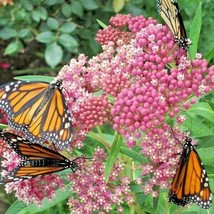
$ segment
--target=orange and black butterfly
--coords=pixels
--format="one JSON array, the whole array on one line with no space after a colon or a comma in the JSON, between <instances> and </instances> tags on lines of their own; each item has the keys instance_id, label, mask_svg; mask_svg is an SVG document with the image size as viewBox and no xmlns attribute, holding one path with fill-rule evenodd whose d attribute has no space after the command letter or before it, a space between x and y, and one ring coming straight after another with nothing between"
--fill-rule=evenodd
<instances>
[{"instance_id":1,"label":"orange and black butterfly","mask_svg":"<svg viewBox=\"0 0 214 214\"><path fill-rule=\"evenodd\" d=\"M189 41L187 37L186 31L183 23L182 16L181 16L178 4L176 0L157 0L157 7L158 13L159 13L174 36L175 41L178 45L178 46L186 51L189 49Z\"/></svg>"},{"instance_id":2,"label":"orange and black butterfly","mask_svg":"<svg viewBox=\"0 0 214 214\"><path fill-rule=\"evenodd\" d=\"M185 142L183 146L183 150L176 173L173 179L169 193L169 201L175 203L176 205L183 206L187 205L191 203L195 203L201 207L205 209L209 209L212 204L212 195L207 174L202 162L192 143L192 139L190 137L186 137Z\"/></svg>"},{"instance_id":3,"label":"orange and black butterfly","mask_svg":"<svg viewBox=\"0 0 214 214\"><path fill-rule=\"evenodd\" d=\"M23 179L27 179L41 175L53 173L69 168L74 172L78 169L78 164L75 162L79 157L71 161L62 155L55 151L35 143L35 144L30 143L27 139L21 137L16 135L9 132L0 132L0 137L6 141L10 146L22 159L21 163L13 170L7 175L0 180L0 183L6 183L15 181Z\"/></svg>"},{"instance_id":4,"label":"orange and black butterfly","mask_svg":"<svg viewBox=\"0 0 214 214\"><path fill-rule=\"evenodd\" d=\"M44 82L22 81L13 82L4 85L0 87L0 107L7 113L8 117L8 122L11 127L18 131L27 133L29 139L32 143L37 142L41 142L45 140L48 140L54 143L58 148L63 149L67 147L71 142L73 134L72 133L72 119L69 111L64 97L62 93L61 88L62 81L59 80L54 83L49 84Z\"/></svg>"}]
</instances>

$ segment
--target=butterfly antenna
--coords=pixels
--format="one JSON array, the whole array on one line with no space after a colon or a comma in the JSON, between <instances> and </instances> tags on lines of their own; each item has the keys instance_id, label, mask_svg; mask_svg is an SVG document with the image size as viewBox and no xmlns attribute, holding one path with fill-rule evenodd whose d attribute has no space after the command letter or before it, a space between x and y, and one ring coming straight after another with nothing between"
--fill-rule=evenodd
<instances>
[{"instance_id":1,"label":"butterfly antenna","mask_svg":"<svg viewBox=\"0 0 214 214\"><path fill-rule=\"evenodd\" d=\"M78 156L80 157L77 157L73 160L71 161L76 161L76 160L81 158L84 159L91 159L92 160L94 158L91 158L83 156Z\"/></svg>"},{"instance_id":2,"label":"butterfly antenna","mask_svg":"<svg viewBox=\"0 0 214 214\"><path fill-rule=\"evenodd\" d=\"M176 137L174 132L172 128L173 127L170 127L172 134L175 140L176 140L183 146L179 139Z\"/></svg>"}]
</instances>

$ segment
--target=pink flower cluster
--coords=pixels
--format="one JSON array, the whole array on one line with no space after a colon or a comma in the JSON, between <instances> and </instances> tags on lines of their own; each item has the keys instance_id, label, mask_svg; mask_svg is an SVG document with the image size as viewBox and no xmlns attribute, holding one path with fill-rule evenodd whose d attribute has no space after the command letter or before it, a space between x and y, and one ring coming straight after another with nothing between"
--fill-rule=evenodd
<instances>
[{"instance_id":1,"label":"pink flower cluster","mask_svg":"<svg viewBox=\"0 0 214 214\"><path fill-rule=\"evenodd\" d=\"M200 58L190 61L182 51L174 42L174 38L168 28L159 24L151 18L147 19L142 16L134 17L133 18L129 15L118 15L115 17L111 18L109 27L99 31L97 35L97 41L103 44L103 52L89 60L82 55L78 60L72 59L69 66L63 68L59 76L65 81L71 77L74 78L76 71L80 72L78 81L82 80L83 85L82 90L84 94L80 99L74 95L76 99L75 103L82 103L83 105L95 95L90 93L102 89L100 98L104 98L107 103L106 95L110 96L113 101L112 107L108 102L106 112L111 112L111 115L104 113L101 122L110 122L111 117L113 121L113 128L125 137L131 146L131 142L136 142L136 139L144 139L144 134L156 134L157 137L160 132L165 131L165 116L168 115L179 120L178 113L189 108L191 104L195 103L195 98L207 93L213 89L213 69L208 67L207 62ZM93 116L93 110L88 111L90 117L85 117L86 112L80 110L80 105L72 104L70 108L76 107L75 121L81 121L86 124L91 124L90 129L95 125L92 121ZM64 83L66 90L71 91L75 94L76 89L70 90L69 81ZM123 40L122 33L129 33L129 42ZM145 149L141 151L145 155ZM85 86L90 84L90 88ZM128 26L128 30L124 29ZM101 112L105 112L103 108ZM70 83L75 84L75 81Z\"/></svg>"},{"instance_id":2,"label":"pink flower cluster","mask_svg":"<svg viewBox=\"0 0 214 214\"><path fill-rule=\"evenodd\" d=\"M107 158L102 148L97 148L94 153L93 160L85 162L81 165L81 171L79 171L74 174L67 174L67 179L72 183L71 191L75 193L77 197L71 197L68 202L68 204L72 212L73 213L86 214L90 214L95 212L104 213L112 212L113 207L112 206L113 204L116 205L118 210L123 210L121 205L125 202L129 204L133 203L134 200L130 192L130 186L129 188L130 180L126 177L120 178L119 174L123 169L123 163L115 163L111 174L108 182L105 181L104 175L104 171L105 167L103 161ZM123 213L122 211L117 213ZM114 184L119 183L116 185Z\"/></svg>"},{"instance_id":3,"label":"pink flower cluster","mask_svg":"<svg viewBox=\"0 0 214 214\"><path fill-rule=\"evenodd\" d=\"M174 137L175 134L177 139L178 137L180 141L184 143L182 135L178 129L171 130L168 125L164 124L164 128L160 129L153 130L146 135L144 137L141 144L141 149L142 147L141 153L151 161L149 163L142 166L142 179L144 180L144 176L152 175L149 181L145 181L142 188L145 194L149 194L151 193L153 197L157 197L159 193L155 190L158 186L161 189L170 188L170 179L174 176L178 163L180 156L179 154L181 153L183 149L181 145Z\"/></svg>"},{"instance_id":4,"label":"pink flower cluster","mask_svg":"<svg viewBox=\"0 0 214 214\"><path fill-rule=\"evenodd\" d=\"M177 163L173 155L177 153L176 141L174 144L166 122L166 116L173 118L179 123L183 122L185 118L181 115L195 103L197 98L213 90L214 86L214 71L213 67L208 68L208 63L198 55L192 60L188 59L186 52L177 46L174 41L174 37L168 28L159 24L154 19L141 16L133 17L129 15L117 15L110 20L110 24L105 30L99 30L96 40L102 45L104 51L91 59L87 59L84 55L80 55L78 59L72 59L69 65L64 67L59 74L59 78L63 79L64 85L69 97L75 97L75 100L70 103L69 107L74 114L74 129L77 129L76 139L81 139L79 133L86 134L89 130L80 128L79 121L83 124L89 124L90 130L94 125L95 118L102 114L101 122L96 124L111 123L113 128L126 138L128 147L130 148L135 145L139 145L142 149L142 155L147 157L153 162L148 167L154 175L152 183L148 183L144 189L146 193L151 193L155 196L156 194L153 189L156 184L166 188L169 184L169 178L173 178L174 167ZM101 108L102 113L91 110L87 113L80 110L91 98L95 96L97 96L101 99L105 99L104 103L108 103L105 110ZM162 154L157 150L162 147ZM147 153L148 147L152 154ZM158 183L161 176L162 184ZM169 148L167 154L164 148ZM157 157L158 159L153 160L153 157ZM74 80L77 74L78 79ZM145 167L143 174L146 174ZM172 163L169 161L173 159Z\"/></svg>"},{"instance_id":5,"label":"pink flower cluster","mask_svg":"<svg viewBox=\"0 0 214 214\"><path fill-rule=\"evenodd\" d=\"M134 17L119 14L110 19L110 24L105 30L99 30L96 40L102 45L103 52L89 59L83 54L79 55L77 59L71 59L70 63L62 68L57 78L63 80L64 95L73 119L72 123L74 132L72 147L81 148L87 134L96 126L101 126L105 123L112 125L114 129L126 139L128 148L138 145L141 149L141 153L151 162L142 166L142 176L153 174L150 180L142 184L144 193L151 194L155 197L158 193L154 190L156 185L162 188L169 187L169 181L173 176L179 158L178 153L182 150L181 146L173 137L170 129L166 122L166 115L181 123L186 119L182 116L182 112L188 109L195 103L197 98L214 89L214 66L208 67L207 62L199 57L193 60L188 59L187 54L174 43L174 37L167 27L159 24L154 19L141 16ZM73 213L84 213L89 214L94 212L105 213L112 211L112 206L116 204L118 213L123 213L123 203L131 204L133 200L129 187L130 181L127 177L118 175L123 171L123 164L115 163L108 182L104 178L104 164L106 157L103 150L99 148L95 151L93 160L80 163L81 171L68 174L67 178L71 183L71 190L76 194L69 199L68 204ZM41 178L22 181L15 183L7 184L10 191L15 190L18 198L28 203L32 203L29 198L32 193L38 205L43 197L51 197L57 187L64 187L62 180L56 175L49 175ZM11 152L10 156L14 157L13 164L16 157ZM176 136L181 133L176 129Z\"/></svg>"},{"instance_id":6,"label":"pink flower cluster","mask_svg":"<svg viewBox=\"0 0 214 214\"><path fill-rule=\"evenodd\" d=\"M5 189L8 194L14 191L15 191L15 195L17 199L24 202L29 205L34 203L38 206L42 206L42 201L45 197L46 198L51 201L54 197L56 194L56 190L59 189L64 190L65 186L63 179L58 175L56 174L50 174L40 177L32 178L25 180L20 180L15 182L7 183Z\"/></svg>"},{"instance_id":7,"label":"pink flower cluster","mask_svg":"<svg viewBox=\"0 0 214 214\"><path fill-rule=\"evenodd\" d=\"M99 30L96 37L96 41L103 45L108 45L109 42L117 43L117 40L122 39L124 43L128 43L134 35L131 32L127 31L125 31L125 29L128 25L128 24L131 19L131 15L130 14L126 15L119 14L116 16L111 18L109 22L112 25L109 25L106 29L102 30Z\"/></svg>"},{"instance_id":8,"label":"pink flower cluster","mask_svg":"<svg viewBox=\"0 0 214 214\"><path fill-rule=\"evenodd\" d=\"M123 38L116 37L109 42L109 38L108 34L112 35L111 31L107 28L99 32L98 37L101 33L105 41L108 41L103 47L103 52L89 60L82 54L77 60L72 59L69 65L64 67L59 74L59 78L63 79L64 86L69 97L74 97L69 106L74 116L74 121L73 125L77 127L77 130L81 130L82 135L89 131L78 124L80 122L88 127L93 128L96 124L109 123L113 118L113 127L129 141L134 138L140 138L146 132L164 123L166 114L173 118L177 116L180 112L189 108L191 104L195 103L195 98L211 91L213 87L210 79L213 74L208 67L206 60L201 59L197 59L190 61L182 51L174 42L174 38L168 28L159 24L151 18L147 19L142 16L132 18L130 15L118 15L111 19L109 26L113 29L128 32L124 30L127 25L132 36L132 38L129 43L124 43ZM102 120L98 120L95 125L90 118L94 117L92 109L89 117L83 117L87 113L82 113L81 106L87 105L87 100L95 99L93 92L99 90L101 93L100 100L105 99L103 105L107 109L96 112L103 115ZM102 94L110 96L114 101L111 107L109 100ZM109 101L108 105L104 104ZM78 134L77 138L81 137ZM105 112L110 112L111 114Z\"/></svg>"}]
</instances>

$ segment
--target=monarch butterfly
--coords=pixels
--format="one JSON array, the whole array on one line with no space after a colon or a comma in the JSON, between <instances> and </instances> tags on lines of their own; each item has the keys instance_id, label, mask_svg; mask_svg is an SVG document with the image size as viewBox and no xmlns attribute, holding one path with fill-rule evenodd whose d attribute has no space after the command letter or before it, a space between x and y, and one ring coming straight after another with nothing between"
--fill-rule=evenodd
<instances>
[{"instance_id":1,"label":"monarch butterfly","mask_svg":"<svg viewBox=\"0 0 214 214\"><path fill-rule=\"evenodd\" d=\"M178 45L180 47L186 51L188 50L189 46L189 40L188 42L186 31L183 22L178 5L177 0L157 0L157 8L158 12L161 16L167 25L174 36L175 41Z\"/></svg>"},{"instance_id":2,"label":"monarch butterfly","mask_svg":"<svg viewBox=\"0 0 214 214\"><path fill-rule=\"evenodd\" d=\"M184 206L190 203L195 203L201 207L207 209L211 207L212 203L212 195L209 183L207 174L202 162L192 143L192 139L190 137L186 137L185 142L183 146L183 150L176 173L173 179L169 193L169 201L174 203L180 206ZM174 139L178 140L177 138Z\"/></svg>"},{"instance_id":3,"label":"monarch butterfly","mask_svg":"<svg viewBox=\"0 0 214 214\"><path fill-rule=\"evenodd\" d=\"M23 132L27 132L28 138L32 143L37 142L41 142L45 139L53 142L58 148L62 149L67 148L72 139L72 124L71 126L72 119L69 111L66 105L66 102L61 90L62 81L60 80L50 84L43 82L19 81L6 84L0 87L0 108L4 109L8 115L8 122L10 126L16 130Z\"/></svg>"},{"instance_id":4,"label":"monarch butterfly","mask_svg":"<svg viewBox=\"0 0 214 214\"><path fill-rule=\"evenodd\" d=\"M28 140L17 135L13 134L9 132L0 132L0 137L4 139L17 154L21 156L22 160L20 164L11 172L0 180L0 183L6 183L16 181L22 179L27 179L41 175L53 173L69 168L74 172L79 168L76 162L75 162L79 157L71 161L62 155L55 151L35 143L35 144L30 143Z\"/></svg>"}]
</instances>

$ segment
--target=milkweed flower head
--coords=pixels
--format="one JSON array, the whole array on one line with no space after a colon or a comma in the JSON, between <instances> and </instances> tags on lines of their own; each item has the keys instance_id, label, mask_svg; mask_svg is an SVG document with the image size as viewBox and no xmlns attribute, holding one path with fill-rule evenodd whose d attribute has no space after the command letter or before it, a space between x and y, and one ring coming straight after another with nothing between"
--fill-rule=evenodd
<instances>
[{"instance_id":1,"label":"milkweed flower head","mask_svg":"<svg viewBox=\"0 0 214 214\"><path fill-rule=\"evenodd\" d=\"M119 175L123 168L124 167L122 163L118 162L114 164L112 172L109 178L108 183L105 179L104 174L105 166L102 162L107 158L103 150L98 147L95 152L91 161L85 162L80 166L82 171L78 171L74 174L67 174L67 178L71 183L71 191L75 193L76 196L69 199L68 204L70 208L72 213L81 213L90 214L96 212L103 212L105 213L112 212L113 206L117 206L121 211L123 203L133 203L133 197L130 192L130 179L125 176L121 178ZM119 183L116 186L115 183Z\"/></svg>"},{"instance_id":2,"label":"milkweed flower head","mask_svg":"<svg viewBox=\"0 0 214 214\"><path fill-rule=\"evenodd\" d=\"M55 174L50 174L40 177L32 178L25 180L21 180L5 184L5 189L8 194L9 193L15 192L15 196L18 200L22 201L28 205L34 203L38 206L42 206L42 202L44 198L46 198L51 201L55 197L57 188L62 190L62 192L65 188L65 185L63 180L59 175Z\"/></svg>"},{"instance_id":3,"label":"milkweed flower head","mask_svg":"<svg viewBox=\"0 0 214 214\"><path fill-rule=\"evenodd\" d=\"M83 54L72 60L61 69L57 78L62 80L63 93L72 117L73 135L73 147L82 147L86 135L96 126L100 126L106 123L110 124L116 131L126 139L127 145L131 150L133 146L139 146L142 154L149 160L148 164L142 166L142 175L153 175L147 183L142 181L143 191L147 194L151 193L155 198L157 194L154 185L163 188L169 187L169 179L173 177L179 156L174 155L183 148L173 139L166 121L166 116L175 119L177 123L183 123L185 116L181 115L194 104L197 99L214 89L214 67L208 67L208 63L199 55L193 60L189 59L186 52L179 48L174 41L174 37L167 27L157 23L153 18L146 18L142 16L117 15L111 19L107 28L98 32L96 39L102 46L102 52L90 59ZM82 170L68 175L72 190L78 196L69 198L68 204L73 213L111 212L113 203L118 206L118 212L122 212L124 202L132 203L133 199L129 189L130 180L126 177L120 178L119 173L123 172L123 164L115 163L108 184L104 178L104 164L106 157L102 149L97 149L94 155L94 159L81 165ZM58 179L54 187L63 185ZM43 197L47 192L35 193ZM30 181L19 181L23 186ZM48 176L46 184L51 183ZM17 189L21 192L21 186ZM137 183L141 183L138 178Z\"/></svg>"},{"instance_id":4,"label":"milkweed flower head","mask_svg":"<svg viewBox=\"0 0 214 214\"><path fill-rule=\"evenodd\" d=\"M153 198L158 196L157 187L161 189L170 188L170 179L174 176L176 167L177 168L180 157L180 152L181 154L183 149L180 142L184 142L184 136L178 128L170 129L168 125L165 124L164 129L157 129L154 133L154 129L146 135L145 135L142 141L141 148L142 148L141 152L150 162L147 164L142 165L142 180L145 176L152 175L150 181L145 181L142 186L143 192L146 194L152 194ZM176 140L174 136L176 136Z\"/></svg>"},{"instance_id":5,"label":"milkweed flower head","mask_svg":"<svg viewBox=\"0 0 214 214\"><path fill-rule=\"evenodd\" d=\"M120 15L111 18L110 23L107 28L98 32L96 40L102 44L103 52L89 60L83 54L77 59L72 59L69 65L65 66L58 75L62 80L68 94L69 99L72 99L69 106L72 112L77 112L74 116L74 129L81 130L78 126L80 108L89 100L94 96L94 92L99 90L102 98L111 97L111 101L107 99L108 104L107 111L112 115L106 114L106 121L101 120L108 123L113 122L113 128L127 138L127 142L135 141L136 138L139 139L148 131L164 123L166 114L173 118L177 118L181 112L189 109L191 105L195 103L195 98L207 93L212 89L209 80L204 77L212 71L208 69L207 61L198 57L193 60L188 59L185 52L174 43L174 37L167 27L157 23L154 19L141 16L135 17ZM112 40L109 35L113 35L112 30L121 32L127 32L131 35L128 42L124 42L122 36L114 36ZM84 130L80 133L87 133L88 130ZM94 117L92 110L90 117ZM94 122L90 127L96 126ZM86 124L91 122L85 120Z\"/></svg>"},{"instance_id":6,"label":"milkweed flower head","mask_svg":"<svg viewBox=\"0 0 214 214\"><path fill-rule=\"evenodd\" d=\"M166 121L166 115L173 119L179 124L183 123L186 118L182 113L189 109L195 103L197 99L213 90L214 84L214 67L208 67L208 63L200 54L196 54L196 59L189 60L187 53L175 43L174 38L168 27L160 24L152 18L146 18L142 16L133 17L129 15L117 15L110 19L109 25L104 29L98 31L96 39L102 46L102 52L90 59L83 55L76 59L72 59L69 65L65 66L59 74L59 78L63 79L64 85L70 97L75 97L75 101L70 102L69 108L74 112L74 137L76 126L79 133L86 134L89 130L83 128L83 133L77 121L85 121L91 129L97 124L95 117L99 118L98 111L87 111L84 104L95 95L106 101L106 110L102 109L101 111L103 123L110 123L116 131L124 137L129 148L137 145L141 147L141 154L148 158L151 162L142 167L142 176L152 173L152 179L148 182L143 184L143 189L146 194L151 193L154 197L159 194L153 189L156 185L162 188L169 187L169 181L173 176L179 159L179 155L175 155L182 149L181 145L173 138ZM77 135L77 139L84 140ZM78 78L74 80L76 74Z\"/></svg>"}]
</instances>

